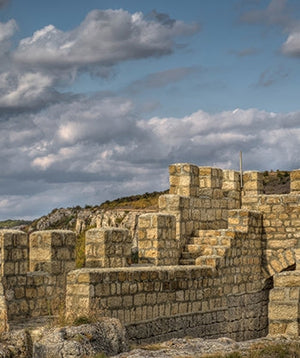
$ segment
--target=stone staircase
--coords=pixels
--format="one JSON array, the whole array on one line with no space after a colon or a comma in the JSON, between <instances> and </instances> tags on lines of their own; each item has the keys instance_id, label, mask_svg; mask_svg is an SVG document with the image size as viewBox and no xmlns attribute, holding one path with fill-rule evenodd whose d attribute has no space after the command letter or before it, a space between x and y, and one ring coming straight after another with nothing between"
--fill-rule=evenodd
<instances>
[{"instance_id":1,"label":"stone staircase","mask_svg":"<svg viewBox=\"0 0 300 358\"><path fill-rule=\"evenodd\" d=\"M231 239L229 235L226 235L228 231L223 229L219 230L198 230L195 237L191 237L189 243L185 246L181 257L179 261L180 265L194 265L216 267L221 258L225 256L226 250L230 247Z\"/></svg>"}]
</instances>

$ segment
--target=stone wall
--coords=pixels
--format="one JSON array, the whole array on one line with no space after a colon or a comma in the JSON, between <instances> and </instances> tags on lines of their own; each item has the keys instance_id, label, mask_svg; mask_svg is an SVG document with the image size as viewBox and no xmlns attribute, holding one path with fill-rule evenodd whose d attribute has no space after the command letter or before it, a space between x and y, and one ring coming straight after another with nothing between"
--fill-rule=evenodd
<instances>
[{"instance_id":1,"label":"stone wall","mask_svg":"<svg viewBox=\"0 0 300 358\"><path fill-rule=\"evenodd\" d=\"M295 271L282 272L274 276L274 288L270 291L269 316L269 332L271 336L281 335L285 335L297 337L300 335L299 319L300 315L300 309L299 305L300 299L300 270Z\"/></svg>"},{"instance_id":2,"label":"stone wall","mask_svg":"<svg viewBox=\"0 0 300 358\"><path fill-rule=\"evenodd\" d=\"M179 263L180 254L179 243L176 237L176 223L175 216L164 214L144 214L139 217L139 229L138 234L139 252L139 263L143 264L166 265L178 265Z\"/></svg>"},{"instance_id":3,"label":"stone wall","mask_svg":"<svg viewBox=\"0 0 300 358\"><path fill-rule=\"evenodd\" d=\"M29 237L21 231L0 231L0 270L2 278L0 288L0 330L6 330L10 321L56 313L65 303L67 316L90 315L95 317L104 315L117 318L126 326L129 339L136 342L147 342L188 335L206 337L228 336L238 340L257 338L268 334L268 321L271 334L299 335L300 252L296 249L300 244L300 169L291 173L291 193L287 195L263 195L262 174L257 172L245 172L243 176L243 188L240 187L240 174L236 171L178 163L170 166L170 194L161 196L159 200L159 212L139 216L138 231L139 265L132 265L130 254L133 241L127 230L112 228L88 230L86 236L86 268L75 271L75 234L67 231L46 231L33 233Z\"/></svg>"},{"instance_id":4,"label":"stone wall","mask_svg":"<svg viewBox=\"0 0 300 358\"><path fill-rule=\"evenodd\" d=\"M238 231L226 230L230 244L224 256L216 261L214 267L202 266L162 266L119 268L93 269L87 268L70 272L68 276L66 307L68 315L77 314L81 315L98 314L117 318L126 325L129 337L134 341L152 341L173 336L196 335L207 337L214 337L225 335L240 340L258 337L267 334L267 318L268 290L265 289L261 258L261 214L247 212L248 220L239 220L242 230ZM246 211L238 210L235 214L242 217ZM144 218L150 220L154 215L150 216ZM159 227L159 219L155 223ZM161 218L157 214L156 219Z\"/></svg>"},{"instance_id":5,"label":"stone wall","mask_svg":"<svg viewBox=\"0 0 300 358\"><path fill-rule=\"evenodd\" d=\"M10 321L18 320L22 320L26 318L42 316L57 313L60 307L64 305L66 288L66 273L75 268L75 244L76 238L74 233L69 231L49 231L37 232L30 235L29 240L27 234L21 231L13 230L0 230L0 258L2 285L0 292L0 306L2 310L1 315L7 318L7 328Z\"/></svg>"},{"instance_id":6,"label":"stone wall","mask_svg":"<svg viewBox=\"0 0 300 358\"><path fill-rule=\"evenodd\" d=\"M259 281L251 283L252 287L247 287L245 282L242 291L243 279L235 284L231 282L229 277L220 276L210 267L183 267L177 266L163 267L149 267L110 269L83 269L74 271L68 274L67 314L72 315L76 306L76 314L89 315L90 313L118 318L126 326L130 340L139 342L154 341L174 337L189 335L205 337L216 337L224 335L240 340L248 339L267 335L267 314L268 292L263 290Z\"/></svg>"},{"instance_id":7,"label":"stone wall","mask_svg":"<svg viewBox=\"0 0 300 358\"><path fill-rule=\"evenodd\" d=\"M162 195L159 199L159 211L163 213L175 215L176 221L176 234L181 250L185 246L191 236L198 230L221 229L226 229L228 225L227 221L228 217L228 210L240 208L240 178L239 173L232 170L221 171L221 169L208 167L199 167L192 164L182 163L174 164L169 167L170 179L170 195Z\"/></svg>"},{"instance_id":8,"label":"stone wall","mask_svg":"<svg viewBox=\"0 0 300 358\"><path fill-rule=\"evenodd\" d=\"M294 249L300 246L300 197L299 192L292 190L290 194L280 195L267 195L261 194L262 175L247 173L251 187L250 193L245 183L244 194L242 201L242 208L260 211L263 215L263 236L262 241L265 266L270 275L280 272L295 264ZM299 171L291 172L291 188L296 187L293 178L298 178ZM253 194L253 189L256 194Z\"/></svg>"},{"instance_id":9,"label":"stone wall","mask_svg":"<svg viewBox=\"0 0 300 358\"><path fill-rule=\"evenodd\" d=\"M129 266L131 259L131 249L133 244L132 239L129 235L128 229L108 228L106 229L92 229L87 231L85 238L86 240L85 245L86 267L118 267Z\"/></svg>"}]
</instances>

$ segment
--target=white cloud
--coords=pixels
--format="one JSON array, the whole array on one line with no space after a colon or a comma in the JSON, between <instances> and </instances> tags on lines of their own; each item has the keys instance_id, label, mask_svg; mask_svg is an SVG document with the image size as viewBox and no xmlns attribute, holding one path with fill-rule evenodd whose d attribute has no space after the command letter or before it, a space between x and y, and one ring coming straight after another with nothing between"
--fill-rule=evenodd
<instances>
[{"instance_id":1,"label":"white cloud","mask_svg":"<svg viewBox=\"0 0 300 358\"><path fill-rule=\"evenodd\" d=\"M294 32L290 33L287 39L283 45L282 48L283 53L290 56L300 57L300 32L298 31L296 32Z\"/></svg>"},{"instance_id":2,"label":"white cloud","mask_svg":"<svg viewBox=\"0 0 300 358\"><path fill-rule=\"evenodd\" d=\"M50 101L52 96L51 95L51 87L53 83L52 78L46 75L39 73L19 73L5 72L0 75L0 107L25 107L29 106L36 105L44 101Z\"/></svg>"},{"instance_id":3,"label":"white cloud","mask_svg":"<svg viewBox=\"0 0 300 358\"><path fill-rule=\"evenodd\" d=\"M0 42L6 41L7 40L11 38L17 29L17 25L15 21L16 20L11 19L6 23L0 23Z\"/></svg>"},{"instance_id":4,"label":"white cloud","mask_svg":"<svg viewBox=\"0 0 300 358\"><path fill-rule=\"evenodd\" d=\"M25 65L38 67L44 70L57 71L75 71L88 69L92 71L104 69L113 66L121 61L165 55L172 52L175 44L174 39L178 36L194 34L198 29L198 24L189 25L177 20L167 24L157 21L146 19L142 13L131 14L123 10L92 10L81 24L73 30L64 32L51 25L45 27L35 32L32 37L26 38L21 41L14 55L16 61Z\"/></svg>"},{"instance_id":5,"label":"white cloud","mask_svg":"<svg viewBox=\"0 0 300 358\"><path fill-rule=\"evenodd\" d=\"M288 37L281 47L282 53L289 56L300 57L300 32L299 30L300 26L299 19L293 18L293 9L290 5L287 0L271 0L268 5L265 9L254 10L248 11L242 14L240 18L241 21L246 23L253 24L261 24L270 26L277 25L282 28L284 33L288 33ZM264 86L266 84L261 84ZM268 86L268 80L267 83Z\"/></svg>"},{"instance_id":6,"label":"white cloud","mask_svg":"<svg viewBox=\"0 0 300 358\"><path fill-rule=\"evenodd\" d=\"M9 56L9 53L11 45L10 40L16 31L17 30L17 26L16 21L12 19L5 23L0 22L0 68L5 66L6 62L6 61L5 57ZM1 9L1 5L0 3L0 7Z\"/></svg>"},{"instance_id":7,"label":"white cloud","mask_svg":"<svg viewBox=\"0 0 300 358\"><path fill-rule=\"evenodd\" d=\"M99 203L108 199L154 190L166 189L168 180L167 169L169 164L176 162L191 162L201 165L216 165L226 168L238 169L238 154L241 149L244 154L245 169L265 170L270 169L294 169L300 167L298 152L298 146L300 139L300 112L284 114L261 111L255 109L243 110L239 109L211 114L201 111L196 112L182 118L170 117L145 120L137 115L133 103L124 98L110 97L84 97L73 101L57 103L35 113L19 114L0 124L3 139L0 143L0 159L3 169L0 178L0 200L4 206L0 211L4 215L6 206L6 218L15 215L23 216L36 215L33 211L50 210L56 206L67 206L80 204ZM18 210L11 204L16 202L19 197Z\"/></svg>"},{"instance_id":8,"label":"white cloud","mask_svg":"<svg viewBox=\"0 0 300 358\"><path fill-rule=\"evenodd\" d=\"M139 13L131 14L123 10L91 11L78 28L64 32L51 25L37 31L30 37L22 40L14 53L9 55L7 44L17 28L14 20L0 26L0 38L5 49L5 61L1 62L0 83L0 159L2 170L0 176L0 215L4 217L37 216L50 210L56 206L95 204L107 199L154 190L166 189L168 180L167 171L168 165L174 162L193 162L199 165L217 165L227 168L237 168L239 150L244 151L245 169L290 169L300 167L297 150L300 138L299 120L300 112L284 114L271 113L254 109L244 110L239 109L211 114L200 110L180 118L172 117L144 119L137 109L143 105L133 103L130 99L102 93L92 96L61 94L55 89L60 80L74 80L79 71L88 71L104 75L115 65L122 61L167 55L174 50L176 36L193 34L199 27L170 19L168 15L154 12L148 18ZM131 91L137 91L162 87L183 79L199 70L195 67L182 67L151 74L132 84ZM274 77L272 72L267 79Z\"/></svg>"}]
</instances>

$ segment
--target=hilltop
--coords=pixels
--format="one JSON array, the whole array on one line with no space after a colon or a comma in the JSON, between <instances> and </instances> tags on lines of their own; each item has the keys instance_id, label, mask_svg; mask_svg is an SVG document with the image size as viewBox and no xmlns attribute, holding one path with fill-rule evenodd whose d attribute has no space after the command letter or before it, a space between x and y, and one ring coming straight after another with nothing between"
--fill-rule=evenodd
<instances>
[{"instance_id":1,"label":"hilltop","mask_svg":"<svg viewBox=\"0 0 300 358\"><path fill-rule=\"evenodd\" d=\"M158 199L160 195L167 194L168 190L163 191L155 191L151 193L147 193L118 198L114 200L108 200L98 205L92 206L87 204L84 208L79 206L66 208L56 208L46 215L33 221L17 220L8 220L0 222L0 229L18 228L29 232L37 230L54 229L65 229L76 230L76 222L78 217L84 218L97 215L104 212L113 210L122 211L153 211L158 210ZM264 171L264 192L267 194L286 194L289 192L290 178L290 172L277 170L275 171Z\"/></svg>"}]
</instances>

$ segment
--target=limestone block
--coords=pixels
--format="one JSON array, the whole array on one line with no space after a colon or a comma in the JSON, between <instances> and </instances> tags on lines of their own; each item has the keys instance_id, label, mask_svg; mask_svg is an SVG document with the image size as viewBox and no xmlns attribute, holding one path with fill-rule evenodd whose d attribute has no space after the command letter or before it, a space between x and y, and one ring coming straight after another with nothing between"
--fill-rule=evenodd
<instances>
[{"instance_id":1,"label":"limestone block","mask_svg":"<svg viewBox=\"0 0 300 358\"><path fill-rule=\"evenodd\" d=\"M132 240L127 229L113 228L103 228L99 229L91 229L86 232L85 252L86 256L86 267L121 267L128 266L131 256Z\"/></svg>"},{"instance_id":2,"label":"limestone block","mask_svg":"<svg viewBox=\"0 0 300 358\"><path fill-rule=\"evenodd\" d=\"M27 234L21 231L17 230L0 230L0 259L1 275L4 276L25 274L28 270L28 238Z\"/></svg>"},{"instance_id":3,"label":"limestone block","mask_svg":"<svg viewBox=\"0 0 300 358\"><path fill-rule=\"evenodd\" d=\"M276 302L272 302L272 300L269 304L269 319L272 320L283 320L281 321L293 320L291 319L297 320L299 315L299 310L298 305L292 304L287 304Z\"/></svg>"},{"instance_id":4,"label":"limestone block","mask_svg":"<svg viewBox=\"0 0 300 358\"><path fill-rule=\"evenodd\" d=\"M179 243L176 236L176 219L174 215L163 214L159 213L154 213L150 214L144 214L139 217L138 230L138 235L139 239L138 243L139 251L139 263L151 263L157 265L173 265L178 264L179 256L180 252L179 247Z\"/></svg>"},{"instance_id":5,"label":"limestone block","mask_svg":"<svg viewBox=\"0 0 300 358\"><path fill-rule=\"evenodd\" d=\"M170 181L170 194L175 194L185 196L198 196L199 174L199 170L197 166L192 164L186 163L179 163L170 165L169 169Z\"/></svg>"},{"instance_id":6,"label":"limestone block","mask_svg":"<svg viewBox=\"0 0 300 358\"><path fill-rule=\"evenodd\" d=\"M282 272L274 276L274 286L277 287L300 287L300 271L288 271L286 272Z\"/></svg>"},{"instance_id":7,"label":"limestone block","mask_svg":"<svg viewBox=\"0 0 300 358\"><path fill-rule=\"evenodd\" d=\"M243 175L243 186L244 194L250 196L248 195L256 196L254 195L259 195L263 193L263 173L258 172L254 171L245 171Z\"/></svg>"},{"instance_id":8,"label":"limestone block","mask_svg":"<svg viewBox=\"0 0 300 358\"><path fill-rule=\"evenodd\" d=\"M291 193L300 193L300 169L296 170L295 170L290 173L290 189Z\"/></svg>"},{"instance_id":9,"label":"limestone block","mask_svg":"<svg viewBox=\"0 0 300 358\"><path fill-rule=\"evenodd\" d=\"M223 175L223 171L222 170L218 168L206 167L199 167L199 194L204 195L203 189L221 189L222 187ZM206 192L207 196L208 192Z\"/></svg>"},{"instance_id":10,"label":"limestone block","mask_svg":"<svg viewBox=\"0 0 300 358\"><path fill-rule=\"evenodd\" d=\"M223 174L222 189L227 191L231 190L236 191L240 191L240 173L236 171L232 170L223 170Z\"/></svg>"},{"instance_id":11,"label":"limestone block","mask_svg":"<svg viewBox=\"0 0 300 358\"><path fill-rule=\"evenodd\" d=\"M29 258L30 260L29 269L31 272L36 271L43 271L55 274L55 275L70 271L75 268L75 255L76 235L72 231L66 230L48 230L46 231L38 231L31 234L29 238L30 254Z\"/></svg>"},{"instance_id":12,"label":"limestone block","mask_svg":"<svg viewBox=\"0 0 300 358\"><path fill-rule=\"evenodd\" d=\"M287 323L283 322L275 322L271 321L269 324L269 334L270 336L283 335L286 333L287 325Z\"/></svg>"}]
</instances>

